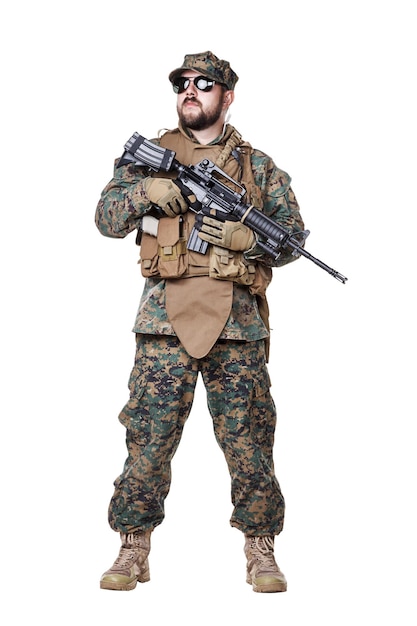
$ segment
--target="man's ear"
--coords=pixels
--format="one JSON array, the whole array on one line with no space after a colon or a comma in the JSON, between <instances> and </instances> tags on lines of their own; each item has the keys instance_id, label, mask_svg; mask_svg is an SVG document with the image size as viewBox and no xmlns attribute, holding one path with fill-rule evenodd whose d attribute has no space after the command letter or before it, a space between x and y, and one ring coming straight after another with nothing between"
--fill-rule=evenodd
<instances>
[{"instance_id":1,"label":"man's ear","mask_svg":"<svg viewBox=\"0 0 417 626\"><path fill-rule=\"evenodd\" d=\"M224 95L224 104L226 105L226 109L227 108L231 105L234 100L234 91L226 91Z\"/></svg>"}]
</instances>

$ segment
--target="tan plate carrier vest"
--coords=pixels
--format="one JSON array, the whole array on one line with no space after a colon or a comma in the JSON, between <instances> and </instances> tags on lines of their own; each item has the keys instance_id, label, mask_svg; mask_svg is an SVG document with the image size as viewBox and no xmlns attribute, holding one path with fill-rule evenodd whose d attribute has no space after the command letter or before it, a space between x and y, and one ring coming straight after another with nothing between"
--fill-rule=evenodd
<instances>
[{"instance_id":1,"label":"tan plate carrier vest","mask_svg":"<svg viewBox=\"0 0 417 626\"><path fill-rule=\"evenodd\" d=\"M211 244L206 255L187 249L187 242L195 220L195 213L189 212L174 218L164 217L159 219L157 237L143 232L140 243L140 259L142 275L146 277L160 277L166 279L166 307L168 318L181 342L191 356L201 358L209 352L221 333L231 311L233 296L233 282L248 286L251 293L257 296L258 307L263 321L269 331L269 311L265 293L272 277L271 268L251 260L247 262L241 252L234 252ZM260 189L255 185L250 156L251 144L242 141L239 133L234 128L227 142L215 160L216 165L234 179L238 179L242 165L241 183L246 190L249 202L258 208L262 208ZM181 138L179 131L166 132L160 139L161 145L177 152ZM204 157L213 160L213 146L208 146L206 155L204 149L193 152L200 162ZM236 148L242 157L242 164L231 154ZM159 172L155 175L169 177L170 175ZM269 342L266 343L268 357ZM181 148L185 147L182 139Z\"/></svg>"}]
</instances>

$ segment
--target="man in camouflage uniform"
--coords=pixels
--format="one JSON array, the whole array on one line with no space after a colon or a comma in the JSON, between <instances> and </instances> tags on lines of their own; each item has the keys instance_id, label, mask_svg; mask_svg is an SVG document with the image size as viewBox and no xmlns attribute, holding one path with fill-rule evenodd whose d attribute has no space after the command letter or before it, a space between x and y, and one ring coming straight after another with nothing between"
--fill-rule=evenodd
<instances>
[{"instance_id":1,"label":"man in camouflage uniform","mask_svg":"<svg viewBox=\"0 0 417 626\"><path fill-rule=\"evenodd\" d=\"M286 591L287 583L274 558L274 537L283 529L284 501L274 470L273 449L276 414L266 362L269 332L266 290L272 278L272 266L285 265L295 257L284 251L277 261L264 254L253 231L240 222L218 220L215 213L198 221L199 237L210 244L208 254L190 251L185 244L196 217L189 207L190 200L175 182L173 173L154 173L130 163L114 169L114 177L102 192L96 211L96 225L103 235L120 239L138 229L142 272L146 280L134 328L137 350L129 382L130 398L118 417L126 429L128 456L121 474L115 481L115 490L109 506L109 523L121 536L122 547L114 565L102 575L100 586L105 589L128 590L150 579L148 559L151 532L164 519L164 501L170 489L171 463L191 409L197 377L201 373L217 441L225 456L231 477L233 512L229 523L244 533L248 583L258 592ZM226 120L238 77L227 62L208 52L186 55L183 64L168 75L177 96L178 127L151 141L175 151L177 160L189 166L207 157L246 188L246 200L292 232L302 231L303 223L288 175L261 151L252 148ZM155 206L159 207L158 219L152 216Z\"/></svg>"}]
</instances>

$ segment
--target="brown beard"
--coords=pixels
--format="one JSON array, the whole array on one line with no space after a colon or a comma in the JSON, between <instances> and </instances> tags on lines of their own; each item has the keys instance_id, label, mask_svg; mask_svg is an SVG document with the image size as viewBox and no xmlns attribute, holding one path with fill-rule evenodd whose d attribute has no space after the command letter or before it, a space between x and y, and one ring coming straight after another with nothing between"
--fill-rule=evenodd
<instances>
[{"instance_id":1,"label":"brown beard","mask_svg":"<svg viewBox=\"0 0 417 626\"><path fill-rule=\"evenodd\" d=\"M199 113L195 116L195 110L193 110L192 115L184 114L182 110L177 106L177 110L180 121L183 126L185 126L191 130L199 131L204 130L214 125L220 118L222 111L222 100L220 97L218 103L206 111L203 111L200 107ZM186 98L183 103L184 104L193 98Z\"/></svg>"}]
</instances>

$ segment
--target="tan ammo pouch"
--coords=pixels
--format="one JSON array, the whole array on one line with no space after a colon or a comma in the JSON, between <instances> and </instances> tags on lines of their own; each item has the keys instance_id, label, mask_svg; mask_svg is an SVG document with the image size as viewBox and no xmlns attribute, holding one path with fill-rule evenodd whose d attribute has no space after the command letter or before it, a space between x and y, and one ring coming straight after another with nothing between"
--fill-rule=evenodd
<instances>
[{"instance_id":1,"label":"tan ammo pouch","mask_svg":"<svg viewBox=\"0 0 417 626\"><path fill-rule=\"evenodd\" d=\"M236 252L217 246L213 245L209 247L209 277L221 280L228 280L238 283L236 284L250 285L254 282L256 269L254 264L246 262L241 252Z\"/></svg>"},{"instance_id":2,"label":"tan ammo pouch","mask_svg":"<svg viewBox=\"0 0 417 626\"><path fill-rule=\"evenodd\" d=\"M186 244L186 240L180 236L181 222L181 215L174 218L161 218L159 221L157 238L145 232L142 235L140 256L141 268L143 277L159 276L163 278L174 278L182 276L186 270L185 255L187 251Z\"/></svg>"}]
</instances>

